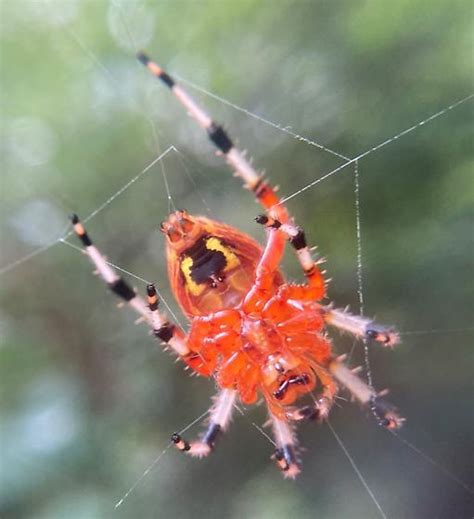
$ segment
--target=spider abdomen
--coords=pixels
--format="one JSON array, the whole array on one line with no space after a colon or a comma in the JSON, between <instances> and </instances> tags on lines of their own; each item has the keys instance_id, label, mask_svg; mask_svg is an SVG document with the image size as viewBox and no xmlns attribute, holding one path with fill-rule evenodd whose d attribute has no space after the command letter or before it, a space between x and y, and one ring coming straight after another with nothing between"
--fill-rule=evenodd
<instances>
[{"instance_id":1,"label":"spider abdomen","mask_svg":"<svg viewBox=\"0 0 474 519\"><path fill-rule=\"evenodd\" d=\"M162 232L166 235L168 273L173 292L183 311L190 317L207 315L212 312L227 308L237 307L247 294L252 285L256 266L263 253L262 247L253 238L233 227L203 216L192 216L183 210L171 214L161 227ZM275 290L284 281L282 276L278 271L274 277Z\"/></svg>"}]
</instances>

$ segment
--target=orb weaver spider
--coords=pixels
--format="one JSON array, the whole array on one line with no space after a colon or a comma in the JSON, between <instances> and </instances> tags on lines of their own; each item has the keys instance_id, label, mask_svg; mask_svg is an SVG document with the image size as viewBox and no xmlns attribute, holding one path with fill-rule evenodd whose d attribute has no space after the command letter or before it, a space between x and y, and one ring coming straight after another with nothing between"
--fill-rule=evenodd
<instances>
[{"instance_id":1,"label":"orb weaver spider","mask_svg":"<svg viewBox=\"0 0 474 519\"><path fill-rule=\"evenodd\" d=\"M354 399L369 409L383 427L394 430L404 423L393 406L345 365L342 357L334 358L330 342L324 332L325 325L330 325L363 340L373 340L388 348L399 342L395 330L375 324L369 319L320 303L326 296L326 281L317 261L313 260L302 229L296 226L273 188L252 166L234 145L226 132L164 71L141 52L137 57L151 73L164 83L203 129L236 174L266 211L255 219L266 229L267 240L264 249L253 239L235 228L203 216L193 216L184 211L174 211L160 227L165 236L168 272L173 293L182 310L190 320L190 331L186 334L168 320L160 310L157 292L153 284L147 285L147 301L140 297L108 264L92 242L76 214L72 216L73 227L98 273L117 296L128 303L148 324L156 338L170 347L187 366L200 375L214 377L220 389L210 410L207 428L198 440L189 442L176 433L172 435L172 441L178 450L200 457L208 455L213 449L217 439L228 426L237 396L243 404L254 404L261 394L267 405L276 446L272 457L286 477L294 478L301 471L292 423L311 419L324 420L328 415L340 385L348 390ZM280 263L287 240L291 244L306 278L306 283L301 285L286 283L280 269ZM312 396L313 391L318 392L311 404L297 405L301 397Z\"/></svg>"}]
</instances>

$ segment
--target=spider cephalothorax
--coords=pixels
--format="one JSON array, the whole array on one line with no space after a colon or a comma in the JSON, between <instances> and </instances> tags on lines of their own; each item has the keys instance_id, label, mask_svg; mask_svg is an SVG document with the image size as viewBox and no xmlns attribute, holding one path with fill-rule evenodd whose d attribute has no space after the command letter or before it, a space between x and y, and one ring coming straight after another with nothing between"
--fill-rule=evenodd
<instances>
[{"instance_id":1,"label":"spider cephalothorax","mask_svg":"<svg viewBox=\"0 0 474 519\"><path fill-rule=\"evenodd\" d=\"M385 346L393 346L399 339L393 330L376 325L370 319L353 315L321 302L326 296L326 283L318 261L314 261L301 229L295 226L273 188L253 168L222 128L216 124L172 78L141 53L138 59L171 90L201 127L266 211L255 220L266 228L267 240L264 249L252 238L235 228L203 216L191 216L185 211L175 211L160 227L165 236L169 279L177 302L190 320L190 329L187 334L170 322L160 310L155 285L147 285L147 303L112 269L92 243L77 216L72 217L74 228L99 273L115 294L130 304L150 326L155 336L170 347L193 371L204 376L213 376L220 390L211 409L208 428L198 441L188 442L176 432L171 438L179 450L198 456L210 453L219 435L228 426L237 396L245 404L253 404L261 395L266 402L275 438L276 449L273 457L286 476L295 477L299 471L295 438L289 422L327 417L339 385L348 390L355 400L370 410L382 426L393 429L399 427L403 421L392 406L333 355L331 344L325 333L325 325L330 325L363 340L374 340ZM287 283L279 269L286 241L293 246L306 279L303 285Z\"/></svg>"}]
</instances>

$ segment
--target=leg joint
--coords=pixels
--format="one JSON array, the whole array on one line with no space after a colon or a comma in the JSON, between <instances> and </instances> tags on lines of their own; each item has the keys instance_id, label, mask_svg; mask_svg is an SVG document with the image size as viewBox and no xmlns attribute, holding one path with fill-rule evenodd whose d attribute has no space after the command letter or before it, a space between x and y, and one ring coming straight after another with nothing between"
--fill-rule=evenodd
<instances>
[{"instance_id":1,"label":"leg joint","mask_svg":"<svg viewBox=\"0 0 474 519\"><path fill-rule=\"evenodd\" d=\"M168 322L165 322L159 329L155 330L154 331L154 335L158 338L162 340L163 342L168 343L173 336L174 335L175 327L174 325Z\"/></svg>"},{"instance_id":2,"label":"leg joint","mask_svg":"<svg viewBox=\"0 0 474 519\"><path fill-rule=\"evenodd\" d=\"M296 250L300 250L306 247L307 247L307 245L305 235L303 230L299 228L297 232L294 236L290 236L289 240L291 244Z\"/></svg>"},{"instance_id":3,"label":"leg joint","mask_svg":"<svg viewBox=\"0 0 474 519\"><path fill-rule=\"evenodd\" d=\"M115 281L109 284L110 290L119 297L123 299L128 302L136 297L136 293L121 277Z\"/></svg>"},{"instance_id":4,"label":"leg joint","mask_svg":"<svg viewBox=\"0 0 474 519\"><path fill-rule=\"evenodd\" d=\"M190 442L185 441L178 433L174 433L171 438L172 441L175 445L177 449L183 452L189 451L191 447L189 443Z\"/></svg>"},{"instance_id":5,"label":"leg joint","mask_svg":"<svg viewBox=\"0 0 474 519\"><path fill-rule=\"evenodd\" d=\"M208 130L207 129L209 138L216 146L222 153L226 154L232 149L233 145L232 141L228 135L222 127L222 126L212 123Z\"/></svg>"},{"instance_id":6,"label":"leg joint","mask_svg":"<svg viewBox=\"0 0 474 519\"><path fill-rule=\"evenodd\" d=\"M202 441L208 445L211 449L214 448L215 443L222 431L220 424L211 422L202 439Z\"/></svg>"}]
</instances>

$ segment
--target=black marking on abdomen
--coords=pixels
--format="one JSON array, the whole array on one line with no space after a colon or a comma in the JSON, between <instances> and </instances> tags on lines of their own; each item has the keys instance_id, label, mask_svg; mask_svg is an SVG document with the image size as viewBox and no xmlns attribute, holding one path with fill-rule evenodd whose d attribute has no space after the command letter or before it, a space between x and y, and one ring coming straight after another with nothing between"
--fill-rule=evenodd
<instances>
[{"instance_id":1,"label":"black marking on abdomen","mask_svg":"<svg viewBox=\"0 0 474 519\"><path fill-rule=\"evenodd\" d=\"M227 260L224 254L220 251L213 250L207 248L206 242L209 238L209 236L204 236L199 239L194 246L186 251L184 257L188 257L192 259L192 264L190 268L190 275L193 281L197 284L207 283L214 277L219 278L223 276L219 275L223 272L227 265Z\"/></svg>"}]
</instances>

